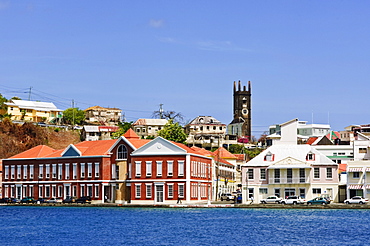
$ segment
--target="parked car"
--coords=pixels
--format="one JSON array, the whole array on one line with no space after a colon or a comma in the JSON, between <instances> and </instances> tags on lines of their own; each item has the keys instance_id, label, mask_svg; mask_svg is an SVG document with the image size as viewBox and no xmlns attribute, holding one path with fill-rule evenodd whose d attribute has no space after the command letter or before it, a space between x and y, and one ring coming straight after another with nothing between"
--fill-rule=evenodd
<instances>
[{"instance_id":1,"label":"parked car","mask_svg":"<svg viewBox=\"0 0 370 246\"><path fill-rule=\"evenodd\" d=\"M87 203L91 203L91 197L89 196L84 196L82 197L81 197L77 199L76 198L76 203L83 203L81 204Z\"/></svg>"},{"instance_id":2,"label":"parked car","mask_svg":"<svg viewBox=\"0 0 370 246\"><path fill-rule=\"evenodd\" d=\"M367 198L363 198L359 196L355 196L351 198L344 201L344 203L349 204L363 204L368 203L368 199Z\"/></svg>"},{"instance_id":3,"label":"parked car","mask_svg":"<svg viewBox=\"0 0 370 246\"><path fill-rule=\"evenodd\" d=\"M34 203L35 201L36 200L32 197L23 197L25 198L21 199L20 203Z\"/></svg>"},{"instance_id":4,"label":"parked car","mask_svg":"<svg viewBox=\"0 0 370 246\"><path fill-rule=\"evenodd\" d=\"M47 203L60 203L63 201L61 199L53 198L49 198L51 199L44 201Z\"/></svg>"},{"instance_id":5,"label":"parked car","mask_svg":"<svg viewBox=\"0 0 370 246\"><path fill-rule=\"evenodd\" d=\"M277 203L277 204L281 203L281 202L283 199L277 196L270 196L264 199L260 200L260 202L264 204L269 203Z\"/></svg>"},{"instance_id":6,"label":"parked car","mask_svg":"<svg viewBox=\"0 0 370 246\"><path fill-rule=\"evenodd\" d=\"M321 204L322 205L326 205L330 203L331 202L326 199L327 198L321 197L317 197L311 200L307 201L307 205L317 205Z\"/></svg>"},{"instance_id":7,"label":"parked car","mask_svg":"<svg viewBox=\"0 0 370 246\"><path fill-rule=\"evenodd\" d=\"M230 200L234 200L234 196L230 193L222 193L220 197L221 201L225 200L230 201Z\"/></svg>"},{"instance_id":8,"label":"parked car","mask_svg":"<svg viewBox=\"0 0 370 246\"><path fill-rule=\"evenodd\" d=\"M11 203L20 203L20 199L16 198L9 198L11 199Z\"/></svg>"},{"instance_id":9,"label":"parked car","mask_svg":"<svg viewBox=\"0 0 370 246\"><path fill-rule=\"evenodd\" d=\"M43 198L39 198L34 202L38 204L41 203L45 203L47 200Z\"/></svg>"},{"instance_id":10,"label":"parked car","mask_svg":"<svg viewBox=\"0 0 370 246\"><path fill-rule=\"evenodd\" d=\"M0 203L11 203L12 202L11 198L2 198L1 200L0 198Z\"/></svg>"},{"instance_id":11,"label":"parked car","mask_svg":"<svg viewBox=\"0 0 370 246\"><path fill-rule=\"evenodd\" d=\"M298 196L288 196L287 198L281 201L281 204L291 204L295 205L299 204L303 204L307 201L306 200Z\"/></svg>"},{"instance_id":12,"label":"parked car","mask_svg":"<svg viewBox=\"0 0 370 246\"><path fill-rule=\"evenodd\" d=\"M68 203L75 203L76 201L76 197L67 196L62 202L63 204Z\"/></svg>"}]
</instances>

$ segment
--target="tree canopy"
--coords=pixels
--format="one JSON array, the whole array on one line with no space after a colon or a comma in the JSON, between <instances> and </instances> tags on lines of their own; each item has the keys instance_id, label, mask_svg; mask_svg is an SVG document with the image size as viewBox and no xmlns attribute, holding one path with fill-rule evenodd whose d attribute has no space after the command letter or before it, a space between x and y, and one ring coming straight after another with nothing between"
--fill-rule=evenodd
<instances>
[{"instance_id":1,"label":"tree canopy","mask_svg":"<svg viewBox=\"0 0 370 246\"><path fill-rule=\"evenodd\" d=\"M178 122L174 123L173 119L170 119L158 133L158 135L168 140L180 143L185 143L187 136L185 133L183 128Z\"/></svg>"},{"instance_id":2,"label":"tree canopy","mask_svg":"<svg viewBox=\"0 0 370 246\"><path fill-rule=\"evenodd\" d=\"M119 122L118 124L119 128L120 129L112 134L112 139L116 139L125 134L131 127L133 123L134 122Z\"/></svg>"},{"instance_id":3,"label":"tree canopy","mask_svg":"<svg viewBox=\"0 0 370 246\"><path fill-rule=\"evenodd\" d=\"M85 113L84 111L79 109L80 108L69 108L63 111L63 121L68 124L80 124L84 122L85 118Z\"/></svg>"},{"instance_id":4,"label":"tree canopy","mask_svg":"<svg viewBox=\"0 0 370 246\"><path fill-rule=\"evenodd\" d=\"M183 115L179 112L171 111L173 110L166 111L158 110L153 112L153 117L162 119L173 120L173 122L179 122L181 123L184 119Z\"/></svg>"}]
</instances>

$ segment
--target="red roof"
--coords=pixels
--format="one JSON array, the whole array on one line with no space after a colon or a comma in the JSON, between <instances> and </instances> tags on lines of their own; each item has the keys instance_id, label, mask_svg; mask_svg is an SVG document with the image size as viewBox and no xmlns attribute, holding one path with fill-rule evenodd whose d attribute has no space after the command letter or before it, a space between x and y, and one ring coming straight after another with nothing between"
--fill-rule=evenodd
<instances>
[{"instance_id":1,"label":"red roof","mask_svg":"<svg viewBox=\"0 0 370 246\"><path fill-rule=\"evenodd\" d=\"M306 144L311 145L319 138L317 137L311 137L307 140Z\"/></svg>"},{"instance_id":2,"label":"red roof","mask_svg":"<svg viewBox=\"0 0 370 246\"><path fill-rule=\"evenodd\" d=\"M215 155L214 154L214 153L203 148L197 147L198 146L193 146L190 148L196 151L202 155L210 157Z\"/></svg>"},{"instance_id":3,"label":"red roof","mask_svg":"<svg viewBox=\"0 0 370 246\"><path fill-rule=\"evenodd\" d=\"M246 154L234 154L237 158L237 160L242 161L244 161L246 156L244 155Z\"/></svg>"},{"instance_id":4,"label":"red roof","mask_svg":"<svg viewBox=\"0 0 370 246\"><path fill-rule=\"evenodd\" d=\"M140 137L135 133L133 129L130 128L123 136L127 139L131 140L132 139L140 139Z\"/></svg>"},{"instance_id":5,"label":"red roof","mask_svg":"<svg viewBox=\"0 0 370 246\"><path fill-rule=\"evenodd\" d=\"M221 147L220 148L213 152L215 156L219 156L224 159L237 159L237 157L233 154L226 150L225 148Z\"/></svg>"},{"instance_id":6,"label":"red roof","mask_svg":"<svg viewBox=\"0 0 370 246\"><path fill-rule=\"evenodd\" d=\"M35 147L18 154L11 157L9 159L28 158L38 158L43 157L57 151L45 145L39 145Z\"/></svg>"}]
</instances>

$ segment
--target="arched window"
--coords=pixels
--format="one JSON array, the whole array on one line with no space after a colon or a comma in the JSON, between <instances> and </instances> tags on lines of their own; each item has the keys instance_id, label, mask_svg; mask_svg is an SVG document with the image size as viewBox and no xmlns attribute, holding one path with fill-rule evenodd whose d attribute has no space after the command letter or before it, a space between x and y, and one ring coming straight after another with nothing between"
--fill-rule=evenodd
<instances>
[{"instance_id":1,"label":"arched window","mask_svg":"<svg viewBox=\"0 0 370 246\"><path fill-rule=\"evenodd\" d=\"M307 161L314 161L315 159L315 154L310 151L307 155L306 158Z\"/></svg>"},{"instance_id":2,"label":"arched window","mask_svg":"<svg viewBox=\"0 0 370 246\"><path fill-rule=\"evenodd\" d=\"M117 159L127 159L127 149L125 145L120 145L118 148L117 155Z\"/></svg>"},{"instance_id":3,"label":"arched window","mask_svg":"<svg viewBox=\"0 0 370 246\"><path fill-rule=\"evenodd\" d=\"M273 154L270 152L269 152L265 155L264 160L265 161L274 161L274 154Z\"/></svg>"}]
</instances>

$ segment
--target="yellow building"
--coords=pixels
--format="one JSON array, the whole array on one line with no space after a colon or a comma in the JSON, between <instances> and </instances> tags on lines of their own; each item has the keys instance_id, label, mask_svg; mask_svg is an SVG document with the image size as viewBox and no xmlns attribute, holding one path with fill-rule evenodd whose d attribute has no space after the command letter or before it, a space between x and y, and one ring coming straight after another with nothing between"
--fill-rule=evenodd
<instances>
[{"instance_id":1,"label":"yellow building","mask_svg":"<svg viewBox=\"0 0 370 246\"><path fill-rule=\"evenodd\" d=\"M8 108L7 113L11 116L11 120L16 120L36 122L48 122L52 121L57 118L61 117L62 113L61 114L62 110L58 109L53 103L49 102L42 102L22 100L12 100L6 104Z\"/></svg>"}]
</instances>

